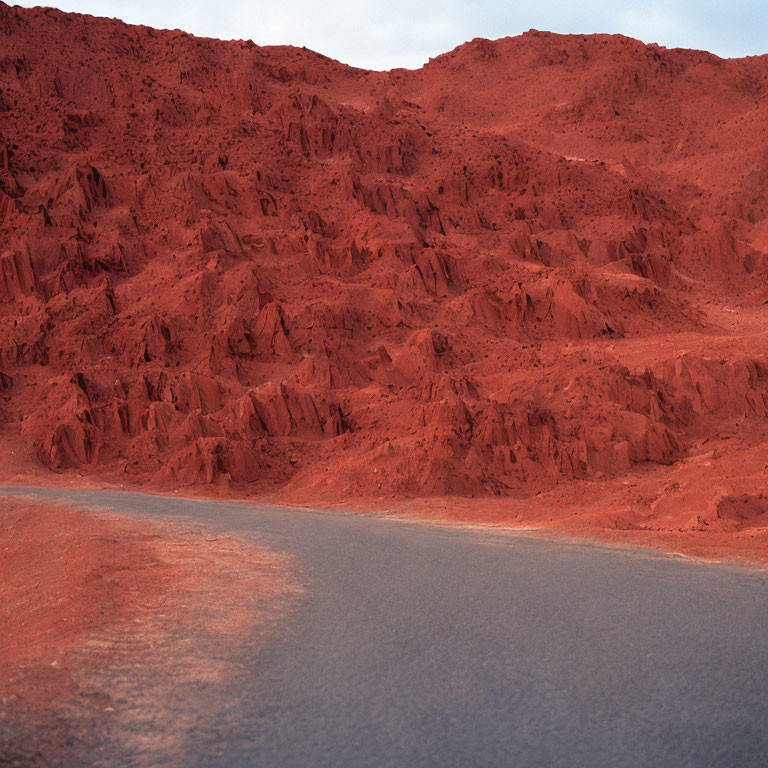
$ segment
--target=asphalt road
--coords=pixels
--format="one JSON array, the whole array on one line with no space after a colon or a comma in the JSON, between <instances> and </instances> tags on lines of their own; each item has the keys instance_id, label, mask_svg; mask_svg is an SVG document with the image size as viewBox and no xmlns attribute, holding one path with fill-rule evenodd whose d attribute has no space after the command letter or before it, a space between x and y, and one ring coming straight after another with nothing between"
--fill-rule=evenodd
<instances>
[{"instance_id":1,"label":"asphalt road","mask_svg":"<svg viewBox=\"0 0 768 768\"><path fill-rule=\"evenodd\" d=\"M768 574L755 570L705 565L670 557L581 544L417 525L339 514L110 492L26 489L145 518L179 517L257 540L300 561L305 595L264 648L250 657L241 649L242 673L231 687L226 729L214 721L196 729L180 764L197 766L345 766L501 766L555 768L618 766L737 768L768 765ZM112 755L109 765L135 765L131 755Z\"/></svg>"}]
</instances>

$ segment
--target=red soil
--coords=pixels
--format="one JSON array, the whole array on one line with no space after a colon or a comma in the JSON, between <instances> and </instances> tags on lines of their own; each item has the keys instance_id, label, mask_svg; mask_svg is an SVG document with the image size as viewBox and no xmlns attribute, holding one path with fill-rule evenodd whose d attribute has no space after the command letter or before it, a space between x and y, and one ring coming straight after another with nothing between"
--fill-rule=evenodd
<instances>
[{"instance_id":1,"label":"red soil","mask_svg":"<svg viewBox=\"0 0 768 768\"><path fill-rule=\"evenodd\" d=\"M297 590L289 580L286 560L233 539L174 524L158 524L59 508L46 503L1 499L0 508L0 763L27 764L41 747L52 753L67 748L80 727L104 726L105 713L119 711L121 732L114 738L127 739L136 716L152 720L152 744L140 745L150 753L173 740L178 741L194 723L163 715L162 707L184 695L185 685L226 684L226 653L234 647L232 640L252 634L252 628L279 617L285 606L284 599ZM139 673L146 675L145 691L130 684ZM228 637L228 647L217 651L216 641ZM123 671L111 679L111 668ZM137 701L137 691L148 700ZM19 733L30 733L19 742Z\"/></svg>"},{"instance_id":2,"label":"red soil","mask_svg":"<svg viewBox=\"0 0 768 768\"><path fill-rule=\"evenodd\" d=\"M124 620L139 609L143 601L153 601L170 587L174 567L153 568L160 563L152 547L157 534L151 526L130 521L104 519L85 513L23 502L3 500L0 516L0 619L4 631L0 634L0 696L42 682L46 688L46 701L62 692L55 689L68 682L62 668L62 656L83 645L87 637L105 626Z\"/></svg>"},{"instance_id":3,"label":"red soil","mask_svg":"<svg viewBox=\"0 0 768 768\"><path fill-rule=\"evenodd\" d=\"M506 521L571 523L590 529L753 532L765 525L765 470L768 463L768 359L765 348L768 254L768 57L725 61L705 52L663 49L618 36L568 36L531 32L516 38L472 41L414 71L367 72L302 49L210 40L48 10L26 10L0 5L0 354L5 477L29 478L45 471L128 485L173 488L380 507L399 499L451 497L449 514L482 519L489 508Z\"/></svg>"}]
</instances>

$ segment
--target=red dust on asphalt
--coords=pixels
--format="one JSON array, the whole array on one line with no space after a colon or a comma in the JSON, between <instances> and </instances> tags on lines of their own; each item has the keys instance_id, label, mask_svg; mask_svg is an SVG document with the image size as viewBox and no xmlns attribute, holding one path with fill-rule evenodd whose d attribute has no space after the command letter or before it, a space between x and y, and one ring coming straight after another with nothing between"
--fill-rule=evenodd
<instances>
[{"instance_id":1,"label":"red dust on asphalt","mask_svg":"<svg viewBox=\"0 0 768 768\"><path fill-rule=\"evenodd\" d=\"M161 764L160 756L183 749L185 738L202 720L215 716L215 691L226 689L237 667L227 659L244 642L269 635L271 626L290 609L290 599L300 593L288 559L240 540L177 523L150 523L102 513L82 512L32 500L1 499L0 504L0 710L0 763L33 765L41 754L65 757L92 732L100 733L99 740L129 748L133 754L142 754L149 764ZM205 712L191 709L192 693L204 691Z\"/></svg>"}]
</instances>

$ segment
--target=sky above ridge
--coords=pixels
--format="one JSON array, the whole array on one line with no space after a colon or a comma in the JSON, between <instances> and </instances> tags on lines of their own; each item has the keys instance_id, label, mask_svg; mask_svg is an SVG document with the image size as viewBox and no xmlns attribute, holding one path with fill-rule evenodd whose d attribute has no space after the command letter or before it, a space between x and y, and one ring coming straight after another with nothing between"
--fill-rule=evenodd
<instances>
[{"instance_id":1,"label":"sky above ridge","mask_svg":"<svg viewBox=\"0 0 768 768\"><path fill-rule=\"evenodd\" d=\"M228 39L251 39L259 45L286 44L304 46L349 64L370 69L417 68L433 57L476 37L495 38L519 34L532 28L563 33L620 33L651 43L674 47L701 48L725 57L768 53L768 0L643 0L455 0L245 0L25 0L5 0L25 7L46 4L68 11L120 18L126 22L186 31L198 35Z\"/></svg>"}]
</instances>

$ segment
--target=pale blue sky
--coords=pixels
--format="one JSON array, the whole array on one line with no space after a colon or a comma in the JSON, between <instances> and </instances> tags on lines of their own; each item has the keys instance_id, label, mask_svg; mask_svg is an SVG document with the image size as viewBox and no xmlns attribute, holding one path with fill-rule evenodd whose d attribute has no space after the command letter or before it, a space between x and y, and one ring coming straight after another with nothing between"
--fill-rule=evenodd
<instances>
[{"instance_id":1,"label":"pale blue sky","mask_svg":"<svg viewBox=\"0 0 768 768\"><path fill-rule=\"evenodd\" d=\"M660 45L707 49L722 56L743 56L768 52L768 0L644 0L426 0L50 0L46 3L65 10L115 17L160 28L179 28L192 33L226 39L250 39L259 44L289 44L307 47L350 64L375 69L421 66L427 58L451 49L473 37L495 38L518 34L530 28L566 33L618 32ZM28 7L41 4L40 0L10 0L11 3Z\"/></svg>"}]
</instances>

